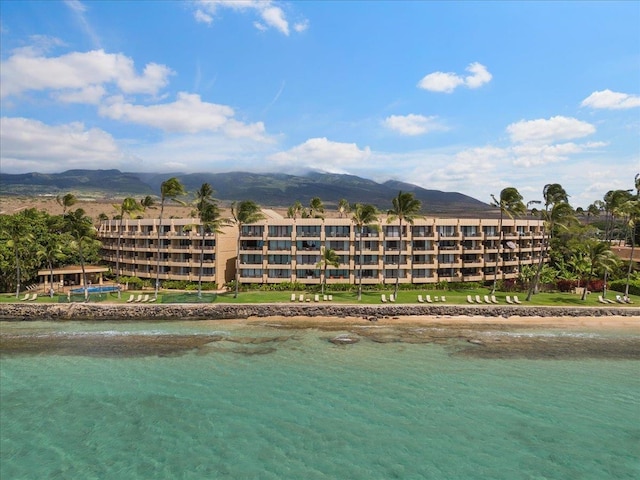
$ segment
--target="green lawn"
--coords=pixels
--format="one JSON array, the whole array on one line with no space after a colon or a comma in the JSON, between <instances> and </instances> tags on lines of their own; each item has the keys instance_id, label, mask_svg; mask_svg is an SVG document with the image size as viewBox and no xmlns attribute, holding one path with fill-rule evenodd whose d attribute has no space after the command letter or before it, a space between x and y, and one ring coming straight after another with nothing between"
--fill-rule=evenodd
<instances>
[{"instance_id":1,"label":"green lawn","mask_svg":"<svg viewBox=\"0 0 640 480\"><path fill-rule=\"evenodd\" d=\"M243 304L276 303L299 303L298 299L301 294L312 303L314 303L315 292L283 292L241 291L235 299L233 292L218 294L214 301L216 303ZM481 298L490 293L490 289L484 288L472 290L448 291L425 290L400 291L395 304L418 304L418 295L430 295L432 299L446 297L446 302L434 302L433 305L468 305L467 295L474 297L479 294ZM582 301L579 295L568 293L541 293L534 295L531 302L525 302L526 292L515 292L523 305L552 306L603 306L598 300L599 292L594 292L588 295L586 300ZM362 301L357 302L357 292L333 292L329 290L325 293L332 295L332 303L355 304L382 304L381 295L385 294L388 299L393 290L375 292L368 291L363 292ZM197 292L179 292L161 291L159 296L158 303L198 303ZM153 297L153 292L147 291L128 291L122 293L120 299L114 294L91 295L90 302L118 303L126 303L132 293L136 297L141 293ZM35 301L17 303L58 303L58 297L51 298L41 293ZM0 303L17 302L15 294L6 293L0 295ZM496 297L500 305L507 305L505 298L509 294L513 299L514 293L497 292ZM634 307L640 305L640 296L631 295L632 305L615 303L611 306L625 306ZM203 291L204 302L212 302L213 294ZM613 300L621 293L609 291L606 297ZM82 295L75 295L72 300L82 302ZM291 293L295 293L296 301L291 302ZM319 295L321 304L323 296ZM25 297L23 292L19 298Z\"/></svg>"}]
</instances>

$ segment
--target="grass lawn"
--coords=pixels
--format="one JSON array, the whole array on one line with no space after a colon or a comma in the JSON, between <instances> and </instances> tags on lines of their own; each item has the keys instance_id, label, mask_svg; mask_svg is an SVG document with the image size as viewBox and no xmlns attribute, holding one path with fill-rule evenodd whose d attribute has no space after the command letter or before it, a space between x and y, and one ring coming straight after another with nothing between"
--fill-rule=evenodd
<instances>
[{"instance_id":1,"label":"grass lawn","mask_svg":"<svg viewBox=\"0 0 640 480\"><path fill-rule=\"evenodd\" d=\"M535 294L530 302L525 302L526 292L498 292L496 297L500 305L507 305L506 296L518 296L523 305L546 306L605 306L598 301L599 292L594 292L588 295L586 300L582 301L579 295L568 293L553 292ZM236 299L233 292L218 294L213 303L246 304L275 303L292 303L291 296L295 293L296 299L295 303L299 303L298 299L301 294L312 303L314 303L315 292L240 291ZM473 290L444 291L432 290L400 290L395 304L418 304L418 295L430 295L432 299L446 297L446 302L434 302L433 305L468 305L467 295L483 297L491 292L488 288L482 288ZM329 290L325 293L332 296L332 303L355 304L382 304L381 295L384 294L388 297L394 290L390 289L385 291L365 291L359 303L356 292L333 292ZM126 303L132 294L137 298L141 293L153 299L153 292L145 291L128 291L122 293L120 299L113 293L91 295L90 303ZM161 291L157 303L198 303L197 292L179 292ZM0 303L58 303L58 296L52 298L41 293L34 301L18 301L13 293L0 294ZM631 295L632 305L615 303L610 306L637 307L640 303L640 296ZM204 302L209 303L213 298L211 293L203 292ZM620 292L608 291L607 298L614 300ZM74 295L73 301L83 302L82 295ZM319 295L321 304L323 296ZM19 298L25 297L23 292Z\"/></svg>"}]
</instances>

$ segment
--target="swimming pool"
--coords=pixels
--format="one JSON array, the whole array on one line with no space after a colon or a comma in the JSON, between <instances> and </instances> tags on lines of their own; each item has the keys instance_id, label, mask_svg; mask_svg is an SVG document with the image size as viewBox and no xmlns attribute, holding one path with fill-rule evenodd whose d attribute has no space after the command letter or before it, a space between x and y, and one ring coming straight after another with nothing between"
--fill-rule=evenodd
<instances>
[{"instance_id":1,"label":"swimming pool","mask_svg":"<svg viewBox=\"0 0 640 480\"><path fill-rule=\"evenodd\" d=\"M91 286L87 288L88 293L103 293L114 292L118 291L118 286L109 286L101 285L99 286ZM84 293L84 288L76 288L71 290L71 293L79 294L80 293Z\"/></svg>"}]
</instances>

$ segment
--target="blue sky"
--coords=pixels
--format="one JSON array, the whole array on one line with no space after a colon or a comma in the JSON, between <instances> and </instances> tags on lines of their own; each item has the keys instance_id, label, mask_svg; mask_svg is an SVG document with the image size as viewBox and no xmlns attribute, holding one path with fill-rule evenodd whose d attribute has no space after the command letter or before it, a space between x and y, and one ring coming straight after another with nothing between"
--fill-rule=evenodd
<instances>
[{"instance_id":1,"label":"blue sky","mask_svg":"<svg viewBox=\"0 0 640 480\"><path fill-rule=\"evenodd\" d=\"M255 171L300 174L310 169L353 174L379 181L395 179L438 190L457 191L487 202L504 187L515 186L527 200L540 200L545 183L562 183L575 206L586 206L612 189L631 188L640 164L640 2L524 2L316 1L294 2L258 1L0 1L0 80L1 107L0 162L2 173L59 172L73 168L117 168L124 171L183 172Z\"/></svg>"}]
</instances>

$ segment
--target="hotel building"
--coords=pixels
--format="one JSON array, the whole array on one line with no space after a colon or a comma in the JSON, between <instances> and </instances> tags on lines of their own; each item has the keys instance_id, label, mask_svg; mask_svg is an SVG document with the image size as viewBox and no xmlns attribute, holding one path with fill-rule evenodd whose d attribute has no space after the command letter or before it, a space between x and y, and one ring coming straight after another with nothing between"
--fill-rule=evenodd
<instances>
[{"instance_id":1,"label":"hotel building","mask_svg":"<svg viewBox=\"0 0 640 480\"><path fill-rule=\"evenodd\" d=\"M202 281L216 283L221 286L235 278L237 240L240 244L239 263L241 284L269 284L291 282L314 285L322 282L322 269L318 265L324 248L334 250L339 258L339 267L327 266L327 284L347 283L355 284L361 271L363 284L393 284L399 276L399 283L429 284L441 282L491 282L497 269L498 279L515 279L523 265L537 264L542 254L544 237L543 222L536 219L503 219L501 233L498 218L441 218L427 217L415 220L413 225L403 222L401 236L399 220L388 223L383 214L377 227L364 227L361 233L349 218L311 218L297 219L285 218L271 210L262 210L267 218L254 224L244 225L239 233L236 226L226 227L222 233L206 235ZM198 219L163 219L161 228L158 219L123 220L120 250L120 275L156 279L158 233L160 229L160 280L198 281L202 240L195 225ZM98 235L103 244L103 259L115 271L119 221L113 220L101 223Z\"/></svg>"}]
</instances>

